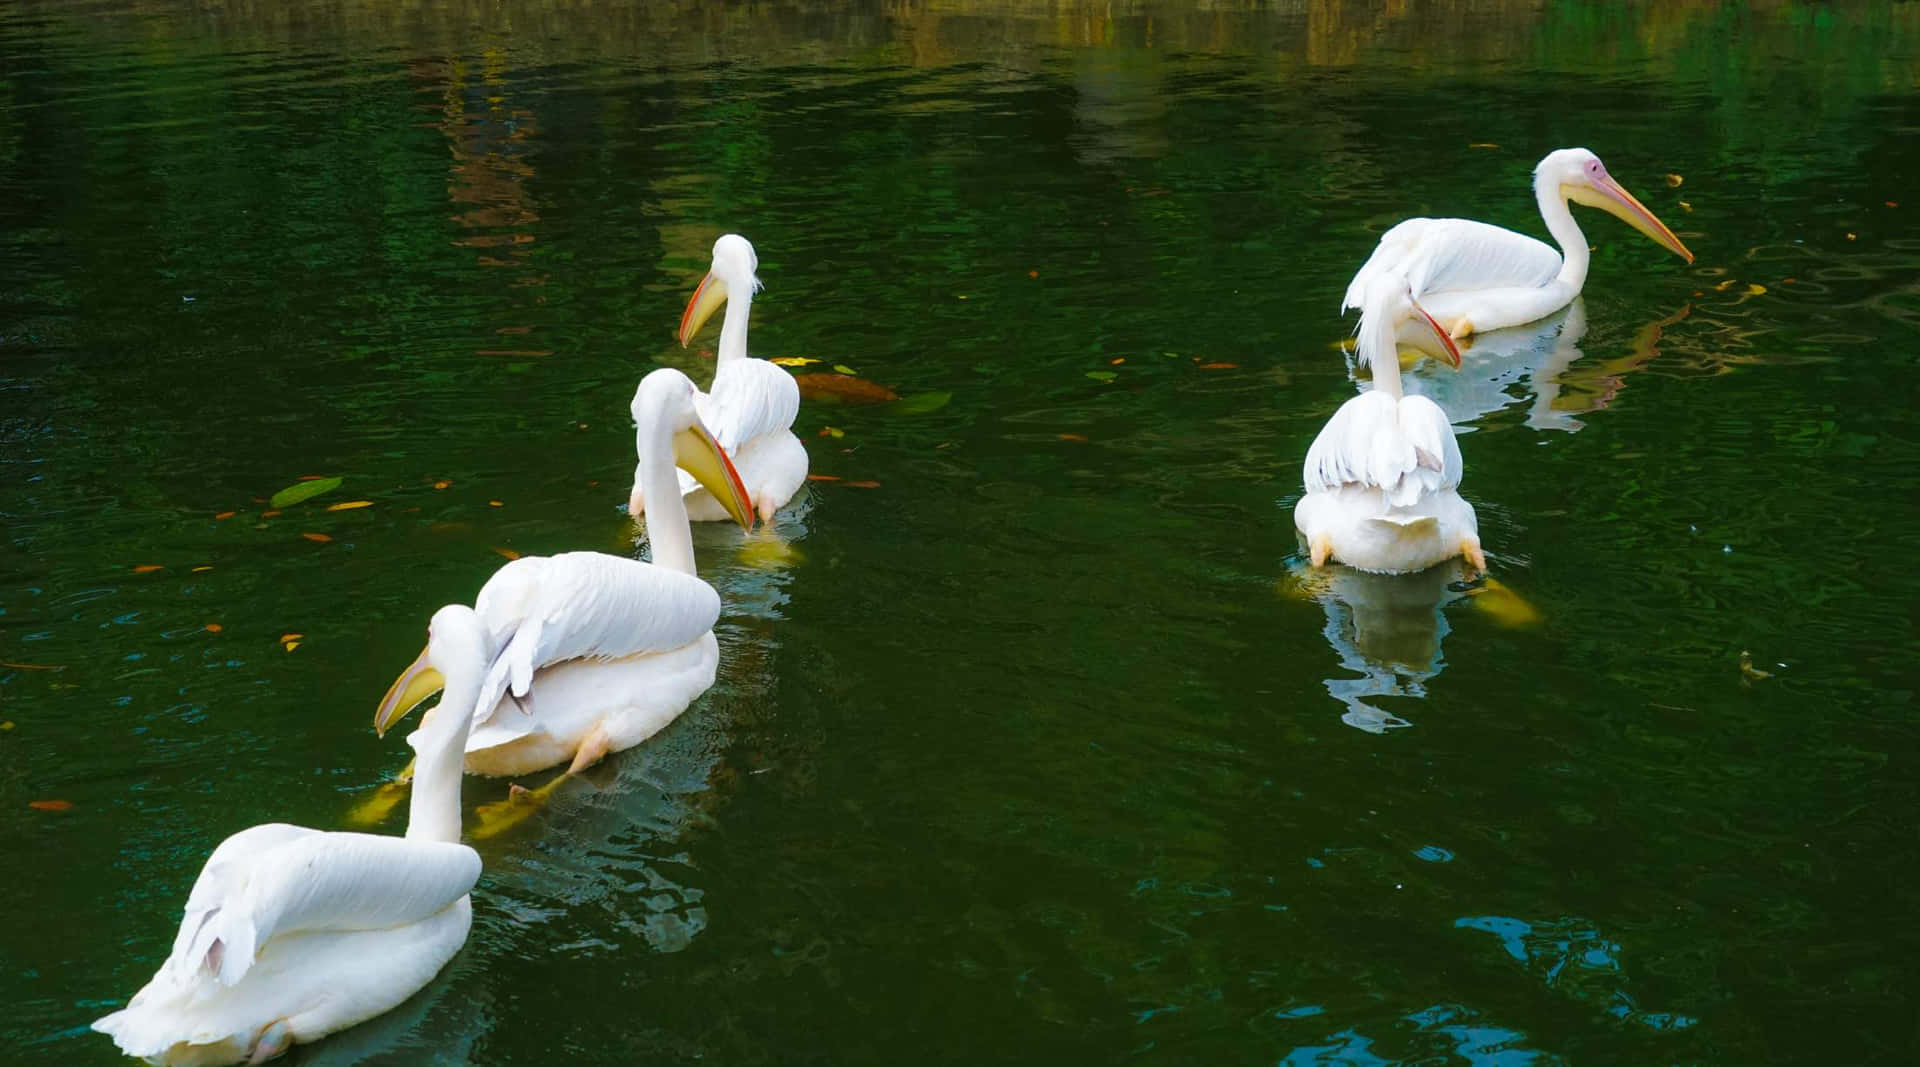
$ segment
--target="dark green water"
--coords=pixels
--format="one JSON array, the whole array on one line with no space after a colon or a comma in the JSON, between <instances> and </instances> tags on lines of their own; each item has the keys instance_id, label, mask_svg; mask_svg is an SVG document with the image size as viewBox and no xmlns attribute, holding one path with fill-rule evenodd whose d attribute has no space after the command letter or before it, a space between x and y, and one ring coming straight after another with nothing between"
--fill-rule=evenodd
<instances>
[{"instance_id":1,"label":"dark green water","mask_svg":"<svg viewBox=\"0 0 1920 1067\"><path fill-rule=\"evenodd\" d=\"M716 527L697 531L702 569L726 597L720 683L662 736L564 789L549 811L486 843L472 940L439 980L395 1014L296 1056L307 1063L1895 1063L1916 1052L1916 888L1916 358L1920 341L1920 6L1451 5L921 4L474 4L0 3L0 817L8 921L0 925L0 1044L9 1063L109 1063L111 1043L84 1028L152 974L207 850L256 821L337 826L405 756L367 722L436 605L471 598L507 550L633 549L624 524L632 385L657 362L708 373L671 335L715 235L738 229L760 249L755 352L820 357L903 393L951 392L933 413L807 404L798 426L825 481L780 525L786 556ZM1541 234L1525 182L1540 154L1588 145L1699 255L1690 268L1604 215L1582 213L1596 265L1572 320L1480 340L1461 379L1467 482L1498 581L1540 616L1532 626L1443 575L1302 582L1290 514L1310 438L1353 387L1339 352L1338 296L1382 227L1411 214L1463 214ZM303 475L343 475L340 491L263 519L264 498ZM470 779L469 803L498 800L506 784ZM1772 676L1743 683L1741 650Z\"/></svg>"}]
</instances>

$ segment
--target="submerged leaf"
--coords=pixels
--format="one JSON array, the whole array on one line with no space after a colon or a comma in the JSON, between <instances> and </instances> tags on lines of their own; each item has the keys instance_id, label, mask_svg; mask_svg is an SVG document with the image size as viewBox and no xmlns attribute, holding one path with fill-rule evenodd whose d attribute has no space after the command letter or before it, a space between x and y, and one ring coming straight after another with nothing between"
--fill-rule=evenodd
<instances>
[{"instance_id":1,"label":"submerged leaf","mask_svg":"<svg viewBox=\"0 0 1920 1067\"><path fill-rule=\"evenodd\" d=\"M867 489L879 488L882 483L872 480L861 480L857 481L848 481L841 483L847 487Z\"/></svg>"},{"instance_id":2,"label":"submerged leaf","mask_svg":"<svg viewBox=\"0 0 1920 1067\"><path fill-rule=\"evenodd\" d=\"M1118 376L1116 372L1108 371L1088 371L1085 376L1091 379L1105 383L1113 381Z\"/></svg>"},{"instance_id":3,"label":"submerged leaf","mask_svg":"<svg viewBox=\"0 0 1920 1067\"><path fill-rule=\"evenodd\" d=\"M891 404L887 410L893 414L923 414L938 410L946 406L953 399L950 391L935 391L909 395Z\"/></svg>"},{"instance_id":4,"label":"submerged leaf","mask_svg":"<svg viewBox=\"0 0 1920 1067\"><path fill-rule=\"evenodd\" d=\"M300 481L275 493L268 503L275 509L283 509L325 493L339 487L343 480L340 476Z\"/></svg>"},{"instance_id":5,"label":"submerged leaf","mask_svg":"<svg viewBox=\"0 0 1920 1067\"><path fill-rule=\"evenodd\" d=\"M29 807L36 810L52 812L60 812L69 810L74 806L72 802L64 799L44 799L29 801Z\"/></svg>"},{"instance_id":6,"label":"submerged leaf","mask_svg":"<svg viewBox=\"0 0 1920 1067\"><path fill-rule=\"evenodd\" d=\"M326 543L331 542L333 538L323 533L311 532L304 532L300 535L306 539L318 543Z\"/></svg>"},{"instance_id":7,"label":"submerged leaf","mask_svg":"<svg viewBox=\"0 0 1920 1067\"><path fill-rule=\"evenodd\" d=\"M898 395L884 386L859 378L836 374L811 373L795 375L794 379L800 390L802 397L811 401L829 403L870 404L890 402L899 399Z\"/></svg>"}]
</instances>

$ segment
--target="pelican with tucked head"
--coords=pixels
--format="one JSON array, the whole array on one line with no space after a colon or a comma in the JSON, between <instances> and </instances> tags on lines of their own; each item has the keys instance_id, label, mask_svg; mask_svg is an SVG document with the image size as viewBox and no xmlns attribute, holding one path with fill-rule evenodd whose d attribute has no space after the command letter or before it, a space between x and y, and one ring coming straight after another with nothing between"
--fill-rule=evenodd
<instances>
[{"instance_id":1,"label":"pelican with tucked head","mask_svg":"<svg viewBox=\"0 0 1920 1067\"><path fill-rule=\"evenodd\" d=\"M124 1008L92 1023L127 1054L165 1065L255 1064L393 1009L426 984L464 944L472 920L469 893L482 869L478 853L461 842L461 760L473 713L492 654L486 630L472 609L454 604L432 617L424 659L446 680L446 698L410 737L418 766L405 837L319 831L285 824L262 824L229 836L212 852L193 887L171 953L150 982Z\"/></svg>"},{"instance_id":2,"label":"pelican with tucked head","mask_svg":"<svg viewBox=\"0 0 1920 1067\"><path fill-rule=\"evenodd\" d=\"M776 365L747 355L747 337L752 297L762 287L757 276L757 256L751 243L738 234L725 234L714 243L711 268L685 306L677 337L684 348L719 307L726 307L719 340L715 375L709 390L695 399L701 417L738 468L754 511L763 522L771 522L776 511L787 503L805 482L809 464L806 449L791 429L801 399L794 377ZM684 476L678 481L690 520L715 522L729 517L724 507L694 480ZM628 511L637 518L643 513L647 491L637 473Z\"/></svg>"},{"instance_id":3,"label":"pelican with tucked head","mask_svg":"<svg viewBox=\"0 0 1920 1067\"><path fill-rule=\"evenodd\" d=\"M1343 403L1314 440L1302 468L1305 493L1296 506L1294 519L1315 567L1331 559L1365 571L1397 573L1421 570L1460 555L1477 568L1485 569L1474 510L1458 493L1464 465L1453 429L1441 408L1425 396L1403 394L1395 337L1402 322L1426 333L1429 344L1457 369L1460 353L1449 335L1413 296L1407 280L1395 274L1382 274L1370 279L1362 298L1363 313L1355 358L1373 368L1374 388Z\"/></svg>"},{"instance_id":4,"label":"pelican with tucked head","mask_svg":"<svg viewBox=\"0 0 1920 1067\"><path fill-rule=\"evenodd\" d=\"M1374 252L1355 275L1343 299L1342 310L1359 307L1365 320L1364 298L1373 279L1393 273L1407 280L1412 296L1455 338L1531 322L1565 307L1581 291L1589 269L1589 246L1568 205L1570 201L1608 211L1691 264L1694 256L1671 230L1609 174L1601 159L1583 147L1550 152L1534 169L1534 190L1539 211L1559 250L1531 237L1475 220L1415 218L1400 223L1383 234ZM1415 323L1399 336L1402 343L1422 346L1424 331Z\"/></svg>"},{"instance_id":5,"label":"pelican with tucked head","mask_svg":"<svg viewBox=\"0 0 1920 1067\"><path fill-rule=\"evenodd\" d=\"M609 754L641 743L671 721L714 682L720 654L712 631L721 607L718 593L697 575L688 518L676 480L676 468L691 475L742 528L752 524L747 494L730 460L695 410L695 387L678 370L660 369L643 378L632 401L652 563L594 552L524 557L503 565L481 589L474 606L496 648L474 711L475 725L466 742L465 766L470 773L500 776L524 774L562 763L574 774ZM382 732L443 684L425 653L399 676L376 710L375 729Z\"/></svg>"}]
</instances>

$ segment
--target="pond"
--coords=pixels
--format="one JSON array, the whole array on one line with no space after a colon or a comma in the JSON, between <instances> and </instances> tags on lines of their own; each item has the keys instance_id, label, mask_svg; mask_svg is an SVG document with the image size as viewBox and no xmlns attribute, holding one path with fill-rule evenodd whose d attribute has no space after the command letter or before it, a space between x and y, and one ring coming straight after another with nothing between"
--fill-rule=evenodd
<instances>
[{"instance_id":1,"label":"pond","mask_svg":"<svg viewBox=\"0 0 1920 1067\"><path fill-rule=\"evenodd\" d=\"M585 549L640 554L623 509L635 448L626 404L653 366L711 374L713 334L682 350L673 332L717 235L739 230L760 250L755 354L814 358L918 403L802 406L815 480L769 535L697 528L699 564L723 596L720 681L660 737L563 786L537 815L486 841L471 940L435 983L391 1015L296 1053L293 1063L1834 1063L1903 1062L1912 1049L1920 719L1914 711L1920 270L1920 6L1079 2L273 4L15 0L0 13L0 828L11 918L0 937L0 1045L10 1062L113 1063L116 1050L86 1024L125 1001L167 953L192 878L222 837L260 821L342 828L407 756L369 717L439 604L470 600L505 556ZM1309 570L1291 525L1306 446L1355 385L1338 298L1384 228L1414 214L1471 216L1544 237L1527 182L1540 155L1586 145L1693 249L1691 266L1598 211L1578 214L1595 257L1583 298L1553 319L1476 339L1465 372L1415 369L1456 420L1492 580ZM274 510L274 493L312 475L343 479L330 493ZM507 781L468 779L468 809L506 795Z\"/></svg>"}]
</instances>

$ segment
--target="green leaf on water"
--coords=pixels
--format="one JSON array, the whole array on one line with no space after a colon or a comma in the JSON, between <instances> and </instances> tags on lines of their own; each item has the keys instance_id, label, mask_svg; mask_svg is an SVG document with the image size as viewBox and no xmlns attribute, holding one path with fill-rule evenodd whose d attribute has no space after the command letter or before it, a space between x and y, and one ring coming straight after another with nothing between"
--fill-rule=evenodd
<instances>
[{"instance_id":1,"label":"green leaf on water","mask_svg":"<svg viewBox=\"0 0 1920 1067\"><path fill-rule=\"evenodd\" d=\"M951 392L938 391L920 393L907 396L889 405L886 409L891 414L921 414L936 411L946 406L952 398Z\"/></svg>"},{"instance_id":2,"label":"green leaf on water","mask_svg":"<svg viewBox=\"0 0 1920 1067\"><path fill-rule=\"evenodd\" d=\"M1103 371L1092 371L1086 372L1086 377L1103 382L1110 382L1118 377L1117 372L1101 370Z\"/></svg>"},{"instance_id":3,"label":"green leaf on water","mask_svg":"<svg viewBox=\"0 0 1920 1067\"><path fill-rule=\"evenodd\" d=\"M340 477L331 477L298 482L274 494L270 501L270 507L276 509L286 508L338 488L344 480Z\"/></svg>"}]
</instances>

